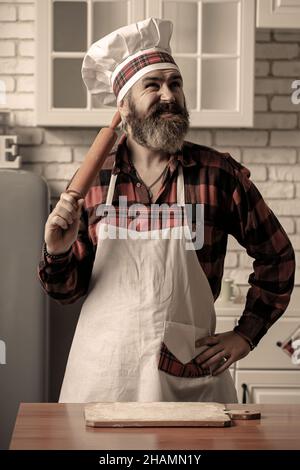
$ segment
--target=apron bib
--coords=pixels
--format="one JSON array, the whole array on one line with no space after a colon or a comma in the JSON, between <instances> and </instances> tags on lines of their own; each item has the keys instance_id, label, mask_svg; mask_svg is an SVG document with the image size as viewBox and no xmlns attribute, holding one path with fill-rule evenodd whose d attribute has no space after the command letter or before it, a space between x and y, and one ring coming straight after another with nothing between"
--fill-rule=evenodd
<instances>
[{"instance_id":1,"label":"apron bib","mask_svg":"<svg viewBox=\"0 0 300 470\"><path fill-rule=\"evenodd\" d=\"M227 403L237 402L236 391L228 369L218 376L180 377L169 374L158 367L162 342L183 365L187 363L200 353L200 349L195 347L195 340L203 336L214 334L216 320L213 297L207 278L200 265L195 250L186 250L186 241L191 239L179 235L190 233L188 225L163 228L155 230L139 231L110 224L101 220L98 225L98 243L87 296L82 307L71 348L60 395L59 402L124 401L211 401ZM182 167L179 163L177 182L177 205L184 210L184 180ZM111 206L117 177L112 172L105 205ZM107 235L115 231L116 236L113 240Z\"/></svg>"}]
</instances>

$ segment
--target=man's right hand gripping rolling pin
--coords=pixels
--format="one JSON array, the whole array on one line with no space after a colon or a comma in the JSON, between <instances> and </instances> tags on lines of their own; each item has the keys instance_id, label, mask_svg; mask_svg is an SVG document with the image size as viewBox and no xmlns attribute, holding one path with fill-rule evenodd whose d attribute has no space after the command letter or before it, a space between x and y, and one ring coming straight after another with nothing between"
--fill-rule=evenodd
<instances>
[{"instance_id":1,"label":"man's right hand gripping rolling pin","mask_svg":"<svg viewBox=\"0 0 300 470\"><path fill-rule=\"evenodd\" d=\"M60 199L46 221L44 237L47 251L50 255L59 255L68 252L78 235L79 225L81 210L85 197L96 175L102 167L107 156L111 150L117 138L117 133L115 129L121 121L120 113L117 110L109 127L102 128L99 132L85 157L84 161L75 174L69 185L67 190L61 194Z\"/></svg>"}]
</instances>

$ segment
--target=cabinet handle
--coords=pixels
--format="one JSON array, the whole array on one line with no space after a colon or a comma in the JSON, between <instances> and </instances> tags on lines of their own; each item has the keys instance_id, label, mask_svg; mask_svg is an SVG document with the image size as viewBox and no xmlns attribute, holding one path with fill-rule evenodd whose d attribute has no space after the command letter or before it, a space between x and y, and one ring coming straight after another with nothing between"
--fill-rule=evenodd
<instances>
[{"instance_id":1,"label":"cabinet handle","mask_svg":"<svg viewBox=\"0 0 300 470\"><path fill-rule=\"evenodd\" d=\"M247 396L249 393L247 384L243 383L241 386L243 390L242 399L242 403L245 404L247 403Z\"/></svg>"}]
</instances>

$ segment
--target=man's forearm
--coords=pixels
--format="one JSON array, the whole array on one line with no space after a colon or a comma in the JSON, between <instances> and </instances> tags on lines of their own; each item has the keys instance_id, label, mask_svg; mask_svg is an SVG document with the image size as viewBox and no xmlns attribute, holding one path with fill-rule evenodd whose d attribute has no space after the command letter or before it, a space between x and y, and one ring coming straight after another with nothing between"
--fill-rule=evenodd
<instances>
[{"instance_id":1,"label":"man's forearm","mask_svg":"<svg viewBox=\"0 0 300 470\"><path fill-rule=\"evenodd\" d=\"M76 244L80 242L75 242L71 251L64 256L57 259L53 259L45 254L43 248L43 253L38 268L38 275L42 286L46 293L61 304L70 304L76 301L77 299L86 294L88 288L93 262L93 257L92 253L87 253L79 259L76 255L76 251L78 254L78 249L76 249Z\"/></svg>"},{"instance_id":2,"label":"man's forearm","mask_svg":"<svg viewBox=\"0 0 300 470\"><path fill-rule=\"evenodd\" d=\"M290 298L294 285L295 261L294 249L286 236L286 244L284 249L279 253L273 255L273 262L267 256L265 261L261 260L256 265L254 261L254 273L251 274L249 280L251 286L248 292L244 311L235 330L243 335L256 345L268 330L273 323L283 314L289 304ZM283 239L286 235L282 232Z\"/></svg>"}]
</instances>

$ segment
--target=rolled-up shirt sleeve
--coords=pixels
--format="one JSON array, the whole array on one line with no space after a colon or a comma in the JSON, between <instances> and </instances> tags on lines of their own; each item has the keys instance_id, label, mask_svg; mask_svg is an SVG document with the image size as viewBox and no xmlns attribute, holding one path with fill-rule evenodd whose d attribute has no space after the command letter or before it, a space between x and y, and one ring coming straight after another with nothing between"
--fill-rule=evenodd
<instances>
[{"instance_id":1,"label":"rolled-up shirt sleeve","mask_svg":"<svg viewBox=\"0 0 300 470\"><path fill-rule=\"evenodd\" d=\"M73 244L71 250L64 257L57 259L52 259L44 254L44 244L41 257L38 267L38 277L43 288L47 294L61 304L69 304L73 303L78 299L87 293L95 256L95 250L88 233L88 214L83 204L80 220L80 224L77 239Z\"/></svg>"},{"instance_id":2,"label":"rolled-up shirt sleeve","mask_svg":"<svg viewBox=\"0 0 300 470\"><path fill-rule=\"evenodd\" d=\"M248 255L253 258L253 271L250 275L248 280L250 287L247 293L245 307L237 325L234 330L251 341L255 347L270 327L284 312L288 306L294 285L295 267L295 253L289 238L278 220L272 211L268 206L257 188L250 179L250 170L228 157L229 161L233 164L236 181L236 185L233 192L228 221L228 233L232 234L240 244L245 248Z\"/></svg>"}]
</instances>

